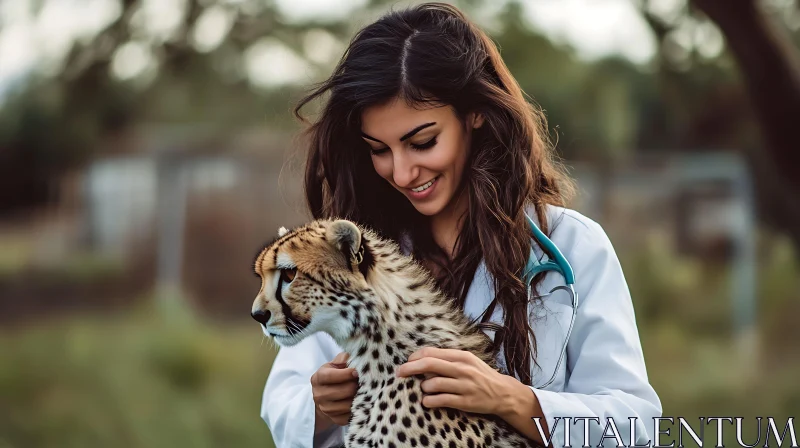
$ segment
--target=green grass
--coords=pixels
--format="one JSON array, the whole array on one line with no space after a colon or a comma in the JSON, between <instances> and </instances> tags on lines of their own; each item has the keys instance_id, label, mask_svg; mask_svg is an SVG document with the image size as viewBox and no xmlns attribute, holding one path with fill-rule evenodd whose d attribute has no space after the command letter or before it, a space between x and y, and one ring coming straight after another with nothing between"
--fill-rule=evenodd
<instances>
[{"instance_id":1,"label":"green grass","mask_svg":"<svg viewBox=\"0 0 800 448\"><path fill-rule=\"evenodd\" d=\"M647 247L637 253L621 257L636 309L638 327L643 346L649 379L661 399L664 416L683 417L696 429L700 427L698 417L744 417L744 443L752 444L756 439L756 416L773 417L781 430L789 417L800 415L800 350L797 346L800 332L796 323L800 310L800 262L786 241L761 244L758 263L757 307L750 349L738 343L732 323L730 288L732 274L728 266L701 265L695 260L681 258L662 247ZM725 422L723 436L726 445L736 445L735 427ZM716 424L706 426L706 446L716 445ZM663 436L660 443L667 444L676 439L677 423L663 426L673 428L672 437ZM683 438L687 447L697 446ZM767 429L764 420L761 435Z\"/></svg>"},{"instance_id":2,"label":"green grass","mask_svg":"<svg viewBox=\"0 0 800 448\"><path fill-rule=\"evenodd\" d=\"M256 324L248 321L232 323L198 318L180 307L162 308L157 313L150 309L138 309L116 314L55 316L50 320L0 327L0 448L85 447L273 447L269 430L259 415L261 395L275 352L273 344L264 340ZM800 347L796 344L800 337L800 263L787 244L766 245L759 258L759 291L756 336L757 349L749 354L736 345L730 322L729 270L680 258L658 245L620 256L633 297L649 378L662 400L664 416L683 417L696 426L698 416L745 417L745 442L754 442L755 416L774 417L781 428L787 417L800 415ZM715 427L706 426L706 447L716 442ZM730 445L736 440L732 425L725 425L724 439ZM661 443L669 444L673 438L662 436Z\"/></svg>"},{"instance_id":3,"label":"green grass","mask_svg":"<svg viewBox=\"0 0 800 448\"><path fill-rule=\"evenodd\" d=\"M149 311L138 310L119 315L77 316L6 329L0 334L0 447L176 447L273 447L267 426L259 416L261 393L275 352L254 323L222 324L194 318L185 312L167 319Z\"/></svg>"}]
</instances>

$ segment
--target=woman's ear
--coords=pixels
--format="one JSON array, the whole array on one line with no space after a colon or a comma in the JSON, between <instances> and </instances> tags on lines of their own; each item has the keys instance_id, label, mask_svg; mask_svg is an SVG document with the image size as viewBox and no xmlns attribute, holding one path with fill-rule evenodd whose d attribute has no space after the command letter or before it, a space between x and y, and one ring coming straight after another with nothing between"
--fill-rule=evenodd
<instances>
[{"instance_id":1,"label":"woman's ear","mask_svg":"<svg viewBox=\"0 0 800 448\"><path fill-rule=\"evenodd\" d=\"M484 115L478 112L472 112L469 116L469 121L471 125L471 128L475 129L479 128L483 125L484 121Z\"/></svg>"}]
</instances>

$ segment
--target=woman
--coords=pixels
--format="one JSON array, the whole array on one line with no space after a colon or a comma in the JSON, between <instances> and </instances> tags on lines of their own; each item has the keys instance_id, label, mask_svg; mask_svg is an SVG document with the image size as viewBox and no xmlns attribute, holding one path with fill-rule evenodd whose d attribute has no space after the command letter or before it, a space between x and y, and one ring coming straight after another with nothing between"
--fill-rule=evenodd
<instances>
[{"instance_id":1,"label":"woman","mask_svg":"<svg viewBox=\"0 0 800 448\"><path fill-rule=\"evenodd\" d=\"M570 425L570 440L566 440L564 417L587 417L591 445L598 446L610 416L625 444L644 444L653 439L653 418L661 415L660 400L648 381L630 296L615 252L600 226L577 212L563 208L572 184L554 160L543 115L529 104L490 39L453 6L431 3L388 14L357 33L331 77L297 105L296 116L305 104L329 93L318 120L309 128L310 146L305 183L308 202L314 218L337 216L355 220L402 242L405 249L434 273L440 285L470 316L503 325L493 337L499 349L498 361L508 375L496 372L469 353L438 349L417 351L396 373L402 376L424 373L424 405L499 415L526 436L558 446L584 445L584 421ZM353 369L346 368L346 357L327 335L318 333L293 347L279 350L264 391L262 412L278 447L334 446L342 443L357 382ZM528 288L519 278L532 250L539 259L547 255L533 240L525 216L526 212L562 251L575 271L576 289L581 300L567 347L566 362L557 363L573 311L569 296L558 293L528 301ZM559 273L549 273L533 279L532 287L541 294L564 282ZM601 442L616 447L611 428ZM540 417L541 433L532 417Z\"/></svg>"}]
</instances>

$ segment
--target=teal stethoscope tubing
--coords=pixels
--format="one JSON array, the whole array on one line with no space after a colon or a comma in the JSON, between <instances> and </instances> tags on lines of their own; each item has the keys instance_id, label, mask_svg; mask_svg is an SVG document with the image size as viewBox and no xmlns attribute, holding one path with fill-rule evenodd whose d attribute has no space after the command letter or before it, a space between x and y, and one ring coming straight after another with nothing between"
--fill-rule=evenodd
<instances>
[{"instance_id":1,"label":"teal stethoscope tubing","mask_svg":"<svg viewBox=\"0 0 800 448\"><path fill-rule=\"evenodd\" d=\"M528 261L522 275L523 280L528 290L528 299L529 303L535 298L548 296L558 290L563 290L570 294L572 306L572 316L556 366L550 379L544 383L533 387L540 389L548 386L554 381L558 371L566 356L567 345L574 325L578 306L578 296L574 286L575 282L574 271L569 263L558 248L539 228L529 216L525 214L526 219L532 232L534 238L537 242L552 259L542 262L536 256L532 247ZM538 273L556 271L563 276L565 284L551 289L549 293L539 296L533 296L533 287L531 283L533 279Z\"/></svg>"},{"instance_id":2,"label":"teal stethoscope tubing","mask_svg":"<svg viewBox=\"0 0 800 448\"><path fill-rule=\"evenodd\" d=\"M574 324L578 307L578 295L574 288L575 278L572 267L558 248L538 227L529 216L525 214L526 219L536 240L553 259L541 262L537 259L532 249L523 275L523 279L528 289L528 303L534 298L532 292L533 287L531 283L534 277L541 272L554 271L559 272L565 280L565 285L553 288L547 295L549 295L558 290L563 290L570 294L572 306L572 316L556 366L550 379L542 385L533 386L538 389L546 387L554 381L558 371L565 357L568 343Z\"/></svg>"}]
</instances>

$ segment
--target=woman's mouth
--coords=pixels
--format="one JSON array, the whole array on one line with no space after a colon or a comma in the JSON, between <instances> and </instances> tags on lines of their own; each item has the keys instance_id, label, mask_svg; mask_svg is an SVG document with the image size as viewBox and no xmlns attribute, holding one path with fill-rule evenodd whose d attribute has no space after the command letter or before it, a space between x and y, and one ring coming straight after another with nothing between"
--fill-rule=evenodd
<instances>
[{"instance_id":1,"label":"woman's mouth","mask_svg":"<svg viewBox=\"0 0 800 448\"><path fill-rule=\"evenodd\" d=\"M424 184L412 189L407 189L409 196L413 199L423 199L429 197L433 192L438 182L439 176L437 176Z\"/></svg>"}]
</instances>

